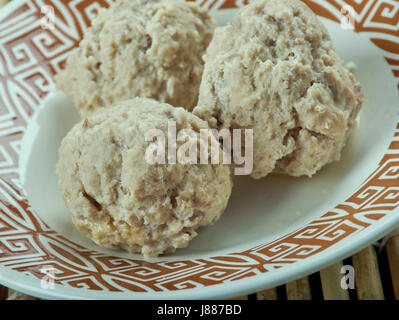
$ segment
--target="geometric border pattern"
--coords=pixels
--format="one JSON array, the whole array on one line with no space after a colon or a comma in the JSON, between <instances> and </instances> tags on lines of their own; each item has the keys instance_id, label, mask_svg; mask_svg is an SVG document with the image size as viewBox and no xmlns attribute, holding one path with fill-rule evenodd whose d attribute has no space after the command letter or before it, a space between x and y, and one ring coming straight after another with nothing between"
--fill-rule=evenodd
<instances>
[{"instance_id":1,"label":"geometric border pattern","mask_svg":"<svg viewBox=\"0 0 399 320\"><path fill-rule=\"evenodd\" d=\"M44 0L21 0L11 13L0 21L0 265L37 278L42 278L41 267L49 265L55 268L55 282L62 285L93 290L147 292L179 290L215 285L238 280L267 272L308 258L327 249L350 235L363 231L387 215L393 214L399 205L399 125L394 133L391 145L377 168L351 197L314 221L294 232L274 241L240 252L203 259L154 263L111 256L88 249L72 242L53 231L32 211L21 187L18 174L18 160L21 140L27 125L39 104L53 88L53 76L63 67L66 57L78 44L99 7L108 6L111 0L63 0L52 3ZM341 8L345 5L351 5L355 11L355 31L367 34L371 41L384 52L387 63L391 66L394 77L399 81L399 1L356 0L325 0L321 1L303 0L316 14L339 23L342 17ZM244 0L200 0L196 2L212 11L238 8L249 3ZM47 4L53 5L56 19L55 29L42 30L41 25L41 7Z\"/></svg>"}]
</instances>

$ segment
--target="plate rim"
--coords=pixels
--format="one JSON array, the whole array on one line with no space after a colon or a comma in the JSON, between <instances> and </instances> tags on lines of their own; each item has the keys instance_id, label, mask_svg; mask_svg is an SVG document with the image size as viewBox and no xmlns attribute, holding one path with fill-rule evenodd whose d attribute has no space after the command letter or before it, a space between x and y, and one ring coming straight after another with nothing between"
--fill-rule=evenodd
<instances>
[{"instance_id":1,"label":"plate rim","mask_svg":"<svg viewBox=\"0 0 399 320\"><path fill-rule=\"evenodd\" d=\"M378 223L368 226L367 229L374 232L365 232L353 233L322 251L312 256L312 265L309 265L308 259L303 259L281 269L277 272L288 274L284 277L284 283L289 279L310 273L316 267L321 268L345 256L349 256L360 248L367 245L396 227L399 223L399 208L398 207L390 214L386 216ZM263 273L227 283L226 282L205 286L206 290L197 288L191 289L181 289L166 291L159 291L148 294L155 299L163 299L166 297L171 297L171 299L180 298L175 296L185 295L189 292L191 298L197 297L199 299L207 297L218 298L226 297L226 294L220 293L227 285L238 295L253 291L257 286L259 290L266 287L260 285L260 277L265 283L265 279L274 275L274 271L269 271ZM63 285L57 285L58 290L50 291L54 294L42 294L49 291L44 291L40 287L40 280L30 275L28 276L15 270L11 270L20 276L16 278L27 277L26 283L31 283L36 285L32 287L21 286L17 283L10 283L2 271L6 270L10 271L10 267L5 267L0 263L0 282L5 284L10 287L15 288L38 297L49 298L74 298L67 294L62 294L63 289L82 292L82 289L75 289L70 286ZM143 293L131 291L113 292L102 289L101 291L91 290L83 291L87 294L82 298L96 297L106 293L108 299L115 297L120 300L119 295L134 295L128 299L146 298L147 293ZM14 0L0 11L0 19L23 3L30 1L28 0ZM347 248L343 248L332 250L330 248L335 247L343 242L350 240L354 236L358 237L361 235L362 242L357 240L358 245ZM329 258L324 257L326 251L332 251L336 254L328 253ZM301 267L302 272L297 272L290 271ZM315 2L308 0L302 0L306 3ZM234 0L228 0L227 2L234 2ZM251 283L251 289L248 287ZM295 268L291 267L295 264Z\"/></svg>"},{"instance_id":2,"label":"plate rim","mask_svg":"<svg viewBox=\"0 0 399 320\"><path fill-rule=\"evenodd\" d=\"M22 275L26 280L22 285L17 282L11 282L6 279L1 272L4 267L0 265L0 283L10 288L38 298L47 299L67 299L74 300L85 299L138 300L159 300L163 299L170 300L199 300L210 299L215 300L239 296L278 286L288 282L297 278L298 274L290 265L278 271L286 274L284 278L276 281L272 281L266 286L262 285L260 280L265 280L265 277L273 277L273 272L266 273L251 277L241 283L239 280L229 283L206 287L207 290L198 290L198 288L181 290L148 293L139 293L130 291L116 292L107 292L83 289L84 294L81 294L82 289L67 287L63 285L55 284L56 288L53 290L41 288L39 279L30 276ZM295 268L301 268L300 276L305 276L329 266L337 260L344 259L351 256L360 249L365 248L369 245L395 229L397 227L390 225L387 221L387 225L382 235L378 227L371 233L364 235L360 245L336 250L334 255L327 255L325 251L320 254L313 257L313 261L317 261L313 265L309 265L306 260L299 261ZM9 270L19 281L21 274L13 270ZM394 221L399 225L399 214ZM225 294L226 287L230 290L228 295ZM346 240L351 240L349 236Z\"/></svg>"}]
</instances>

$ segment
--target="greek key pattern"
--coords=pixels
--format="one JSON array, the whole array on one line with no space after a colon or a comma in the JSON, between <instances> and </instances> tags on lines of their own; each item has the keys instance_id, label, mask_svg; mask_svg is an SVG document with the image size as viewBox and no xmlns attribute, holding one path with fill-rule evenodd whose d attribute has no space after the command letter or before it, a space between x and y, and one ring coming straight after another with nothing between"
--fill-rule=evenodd
<instances>
[{"instance_id":1,"label":"greek key pattern","mask_svg":"<svg viewBox=\"0 0 399 320\"><path fill-rule=\"evenodd\" d=\"M111 256L85 248L66 239L52 230L34 214L25 197L19 182L18 171L18 157L21 140L28 122L40 102L53 88L53 75L63 67L66 57L78 44L84 32L99 8L109 5L110 0L49 1L39 0L21 0L7 16L0 19L0 265L39 279L44 275L40 272L41 266L50 265L55 269L55 283L71 287L114 292L132 291L137 292L154 292L180 290L222 284L265 273L301 261L325 250L351 235L361 232L397 210L399 203L399 125L394 133L391 146L377 168L351 197L314 221L294 232L272 242L260 245L242 252L202 259L154 263ZM387 63L391 66L394 77L399 78L399 1L356 0L329 0L325 1L304 0L317 14L339 23L342 17L341 8L349 4L355 11L355 31L367 34L371 41L384 52ZM196 0L212 12L220 10L238 8L248 4L247 0ZM41 8L49 3L53 6L56 19L54 29L41 29L42 17Z\"/></svg>"}]
</instances>

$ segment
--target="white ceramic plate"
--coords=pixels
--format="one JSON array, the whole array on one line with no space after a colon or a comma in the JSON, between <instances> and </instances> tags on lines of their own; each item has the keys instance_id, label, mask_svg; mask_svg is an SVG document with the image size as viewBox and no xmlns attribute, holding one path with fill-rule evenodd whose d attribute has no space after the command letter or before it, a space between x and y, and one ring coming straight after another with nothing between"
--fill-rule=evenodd
<instances>
[{"instance_id":1,"label":"white ceramic plate","mask_svg":"<svg viewBox=\"0 0 399 320\"><path fill-rule=\"evenodd\" d=\"M353 11L355 15L355 31L341 27L341 8L347 1L304 1L318 14L329 30L339 52L344 60L356 62L358 79L362 84L367 101L362 109L359 127L350 139L340 162L329 165L312 179L274 176L258 181L245 177L236 178L233 192L228 208L217 224L202 230L189 246L169 256L145 261L138 255L130 255L121 250L100 248L75 229L57 189L57 179L54 172L59 143L78 118L70 100L62 92L54 92L52 78L70 52L78 43L100 4L107 5L102 1L53 1L56 28L44 30L42 26L46 12L40 12L44 4L41 0L15 0L0 12L0 282L31 295L44 298L161 299L227 298L278 285L312 272L349 255L381 237L399 224L399 123L398 92L399 62L399 4L391 1L357 1ZM220 24L225 24L244 1L203 1Z\"/></svg>"}]
</instances>

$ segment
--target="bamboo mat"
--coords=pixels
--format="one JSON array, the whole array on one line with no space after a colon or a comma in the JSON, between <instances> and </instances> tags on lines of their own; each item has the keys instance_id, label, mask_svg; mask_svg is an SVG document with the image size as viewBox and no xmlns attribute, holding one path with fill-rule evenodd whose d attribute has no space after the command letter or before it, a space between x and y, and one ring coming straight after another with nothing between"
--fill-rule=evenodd
<instances>
[{"instance_id":1,"label":"bamboo mat","mask_svg":"<svg viewBox=\"0 0 399 320\"><path fill-rule=\"evenodd\" d=\"M258 292L245 296L233 298L235 300L385 300L399 300L399 229L392 235L361 251L350 258L340 261L325 269L303 278L290 282L278 287ZM13 290L0 285L0 300L34 300L37 299ZM341 285L343 276L346 274L341 273L343 266L352 266L353 268L355 277L354 281L355 289L343 289ZM0 7L7 3L9 0L0 0Z\"/></svg>"}]
</instances>

